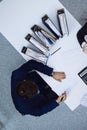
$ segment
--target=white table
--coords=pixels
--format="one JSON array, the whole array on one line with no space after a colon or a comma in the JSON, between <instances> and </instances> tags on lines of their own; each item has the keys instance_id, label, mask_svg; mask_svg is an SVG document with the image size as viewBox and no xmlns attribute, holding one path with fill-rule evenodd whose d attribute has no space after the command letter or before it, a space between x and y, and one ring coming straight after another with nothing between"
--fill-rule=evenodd
<instances>
[{"instance_id":1,"label":"white table","mask_svg":"<svg viewBox=\"0 0 87 130\"><path fill-rule=\"evenodd\" d=\"M81 49L76 38L76 34L79 29L81 26L67 10L65 8L65 11L68 23L69 29L69 36L66 36L59 40L55 45L52 50L54 50L56 48L61 47L61 50L60 50L52 56L50 57L48 61L48 65L54 68L55 71L64 71L66 74L66 79L64 80L60 83L54 80L54 79L42 74L41 75L49 84L56 93L60 95L63 91L68 90L69 90L68 96L66 101L65 102L70 109L73 110L80 104L80 100L83 95L83 94L87 92L87 87L79 77L77 74L82 69L87 65L87 55L84 54ZM21 0L14 0L16 1L9 0L5 0L0 3L0 30L1 32L8 40L21 55L27 60L31 59L20 52L23 46L29 46L29 43L23 38L29 33L31 33L33 35L32 31L29 29L35 24L37 24L45 28L46 29L44 25L43 25L41 21L41 17L45 14L49 14L47 15L53 20L56 25L58 25L57 20L56 14L58 9L64 8L64 7L59 1L55 0L50 0L52 1L46 0Z\"/></svg>"}]
</instances>

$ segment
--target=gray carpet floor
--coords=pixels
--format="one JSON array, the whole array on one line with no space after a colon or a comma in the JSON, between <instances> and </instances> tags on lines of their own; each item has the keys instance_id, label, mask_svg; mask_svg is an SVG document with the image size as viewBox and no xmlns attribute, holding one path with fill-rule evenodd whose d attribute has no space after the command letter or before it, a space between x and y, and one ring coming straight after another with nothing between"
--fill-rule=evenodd
<instances>
[{"instance_id":1,"label":"gray carpet floor","mask_svg":"<svg viewBox=\"0 0 87 130\"><path fill-rule=\"evenodd\" d=\"M20 55L11 45L5 37L0 33L0 130L87 130L87 108L80 106L73 112L63 103L58 107L52 111L40 117L34 117L29 115L25 116L23 116L17 112L15 108L14 107L11 97L10 91L10 80L12 71L25 62L25 61ZM72 0L74 1L68 0L60 0L60 1L80 23L81 24L83 25L85 22L84 17L85 19L87 10L86 8L87 2L86 0L80 1L82 0Z\"/></svg>"},{"instance_id":2,"label":"gray carpet floor","mask_svg":"<svg viewBox=\"0 0 87 130\"><path fill-rule=\"evenodd\" d=\"M59 0L68 10L75 18L82 26L87 20L84 19L87 18L87 0L82 0L84 1L80 0Z\"/></svg>"}]
</instances>

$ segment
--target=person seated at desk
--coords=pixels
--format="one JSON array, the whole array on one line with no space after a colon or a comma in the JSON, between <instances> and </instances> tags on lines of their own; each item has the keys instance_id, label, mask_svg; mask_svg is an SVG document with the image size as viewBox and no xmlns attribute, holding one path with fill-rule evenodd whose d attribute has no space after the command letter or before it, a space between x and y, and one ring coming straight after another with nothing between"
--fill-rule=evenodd
<instances>
[{"instance_id":1,"label":"person seated at desk","mask_svg":"<svg viewBox=\"0 0 87 130\"><path fill-rule=\"evenodd\" d=\"M82 47L83 51L83 52L87 54L87 23L85 23L83 27L79 30L77 34L77 38L79 42L81 47Z\"/></svg>"},{"instance_id":2,"label":"person seated at desk","mask_svg":"<svg viewBox=\"0 0 87 130\"><path fill-rule=\"evenodd\" d=\"M40 116L50 111L58 106L60 102L64 101L66 98L66 92L65 92L60 96L57 95L51 88L41 77L36 71L42 72L43 73L49 76L51 76L56 80L61 82L63 78L64 79L66 77L64 72L55 72L54 73L53 68L49 67L48 66L36 61L32 60L30 60L24 64L16 70L12 72L11 81L11 95L15 106L18 111L23 115L28 114L36 116Z\"/></svg>"}]
</instances>

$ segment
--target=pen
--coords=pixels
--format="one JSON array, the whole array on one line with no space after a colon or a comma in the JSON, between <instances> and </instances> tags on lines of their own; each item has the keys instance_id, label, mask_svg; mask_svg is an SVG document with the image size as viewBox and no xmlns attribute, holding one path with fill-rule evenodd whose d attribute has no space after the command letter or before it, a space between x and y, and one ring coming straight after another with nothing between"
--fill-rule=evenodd
<instances>
[{"instance_id":1,"label":"pen","mask_svg":"<svg viewBox=\"0 0 87 130\"><path fill-rule=\"evenodd\" d=\"M65 92L61 95L63 96L60 101L62 102L64 98L63 94L64 95L67 93Z\"/></svg>"},{"instance_id":2,"label":"pen","mask_svg":"<svg viewBox=\"0 0 87 130\"><path fill-rule=\"evenodd\" d=\"M62 102L64 97L62 97L60 101Z\"/></svg>"},{"instance_id":3,"label":"pen","mask_svg":"<svg viewBox=\"0 0 87 130\"><path fill-rule=\"evenodd\" d=\"M59 48L50 55L53 55L54 54L61 49L61 47Z\"/></svg>"}]
</instances>

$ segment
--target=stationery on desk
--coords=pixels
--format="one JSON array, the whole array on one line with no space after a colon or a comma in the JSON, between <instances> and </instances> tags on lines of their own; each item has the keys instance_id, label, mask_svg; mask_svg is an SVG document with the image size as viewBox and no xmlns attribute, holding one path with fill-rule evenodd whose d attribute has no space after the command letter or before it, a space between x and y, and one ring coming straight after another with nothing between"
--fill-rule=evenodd
<instances>
[{"instance_id":1,"label":"stationery on desk","mask_svg":"<svg viewBox=\"0 0 87 130\"><path fill-rule=\"evenodd\" d=\"M25 60L29 60L31 55L33 57L37 55L35 51L31 49L30 50L29 44L30 42L34 42L32 44L37 48L41 50L42 50L40 55L35 58L37 58L40 56L42 56L44 60L41 61L47 62L48 65L57 69L58 71L63 65L63 69L60 70L66 71L66 67L67 68L71 77L68 79L68 74L67 76L63 83L59 84L60 83L55 83L51 78L50 83L48 78L43 78L49 83L54 91L56 87L56 92L58 95L61 91L66 90L66 86L70 88L71 87L66 85L70 83L70 79L74 78L71 72L73 67L73 72L75 81L72 82L72 84L74 87L69 93L69 95L65 103L66 103L68 107L72 110L75 110L80 103L80 99L82 95L86 92L87 92L87 88L86 84L82 81L78 74L83 67L87 65L87 62L83 63L87 58L84 54L84 59L81 52L81 54L75 53L75 55L73 59L72 56L69 50L70 49L72 49L71 46L75 45L78 49L77 45L78 43L76 39L76 33L80 28L81 26L75 19L65 8L60 2L56 0L52 1L51 0L49 5L49 0L41 0L43 1L37 0L37 1L34 7L33 3L36 1L32 0L31 5L29 0L24 1L18 0L13 1L9 0L9 2L4 0L1 4L0 11L0 30L1 32L8 40L13 46L25 59ZM47 57L46 53L50 52L49 49L45 49L46 46L42 47L42 46L44 42L40 42L41 41L38 37L34 39L33 40L34 37L31 38L29 42L27 42L24 38L26 33L33 35L30 28L34 25L38 24L36 25L38 25L45 30L44 27L44 24L47 30L49 26L50 35L51 34L58 38L56 42L50 47L48 48L52 49L55 45L56 46L54 51L56 51L59 47L63 48L58 50L60 51L54 53L49 59L48 62L46 61ZM29 57L28 58L25 54L21 53L21 48L22 50L23 46L28 49L25 53L29 55ZM65 47L68 54L67 53L66 60L62 56L63 52L61 51L65 49ZM39 35L37 36L41 37L48 34L41 30L41 33L39 30ZM83 57L83 62L80 62L83 64L77 64L77 59L82 60ZM61 29L57 31L57 27L60 22ZM40 21L41 18L41 21L43 17L43 25ZM19 7L18 5L22 5L19 11ZM67 30L67 28L66 19L68 24L68 29ZM38 40L41 44L36 44ZM68 30L69 29L69 33L68 37L64 37L68 35ZM12 17L10 16L10 12L12 12ZM59 36L59 38L55 35L54 34L60 35ZM64 60L67 64L62 64L60 63L64 63ZM31 10L34 8L35 12ZM63 9L65 10L60 11L58 10ZM70 60L68 60L68 55L70 58ZM60 21L57 21L57 17L58 19ZM14 22L17 21L17 23ZM70 42L69 43L69 44L66 43ZM61 55L61 57L58 56ZM77 75L74 74L78 73L77 74ZM3 16L2 14L3 11ZM61 45L60 43L61 40Z\"/></svg>"},{"instance_id":2,"label":"stationery on desk","mask_svg":"<svg viewBox=\"0 0 87 130\"><path fill-rule=\"evenodd\" d=\"M45 46L49 48L49 47L55 43L57 39L45 30L41 27L37 25L35 25L32 27L31 28L34 33L45 45Z\"/></svg>"},{"instance_id":3,"label":"stationery on desk","mask_svg":"<svg viewBox=\"0 0 87 130\"><path fill-rule=\"evenodd\" d=\"M55 48L54 52L50 53L50 51L55 44L57 44L56 41L60 39L58 38L63 38L64 35L69 33L68 28L67 20L66 18L64 9L59 9L61 10L57 10L58 23L59 23L60 30L59 32L57 28L51 19L49 18L47 14L42 17L42 21L45 26L50 30L50 33L49 33L43 28L38 25L36 25L36 24L31 27L31 29L34 33L37 36L38 40L34 38L31 34L26 34L28 35L24 38L32 44L42 52L42 54L35 52L28 47L26 50L26 53L25 50L24 52L25 48L24 46L21 52L28 55L29 56L33 58L38 61L38 57L36 59L36 56L39 56L41 58L39 59L41 62L45 62L46 61L47 64L47 60L46 60L43 61L42 57L44 56L42 55L46 55L44 57L46 56L48 59L48 57L53 55L54 54L59 50L61 49L61 47Z\"/></svg>"},{"instance_id":4,"label":"stationery on desk","mask_svg":"<svg viewBox=\"0 0 87 130\"><path fill-rule=\"evenodd\" d=\"M30 47L26 48L28 47L23 47L21 51L24 55L25 54L30 57L37 61L42 62L44 64L46 64L48 59L49 58L44 55L35 51L34 50L29 48Z\"/></svg>"},{"instance_id":5,"label":"stationery on desk","mask_svg":"<svg viewBox=\"0 0 87 130\"><path fill-rule=\"evenodd\" d=\"M69 32L69 31L66 17L64 9L59 9L61 10L57 10L57 14L58 22L60 30L60 31L62 35L63 36L67 34L68 36Z\"/></svg>"},{"instance_id":6,"label":"stationery on desk","mask_svg":"<svg viewBox=\"0 0 87 130\"><path fill-rule=\"evenodd\" d=\"M60 33L55 25L52 21L48 16L47 14L43 16L42 19L43 24L51 31L54 36L58 39L61 37L61 33Z\"/></svg>"}]
</instances>

